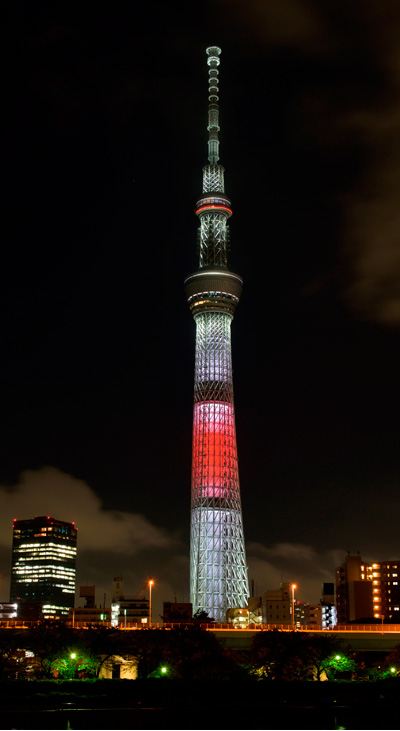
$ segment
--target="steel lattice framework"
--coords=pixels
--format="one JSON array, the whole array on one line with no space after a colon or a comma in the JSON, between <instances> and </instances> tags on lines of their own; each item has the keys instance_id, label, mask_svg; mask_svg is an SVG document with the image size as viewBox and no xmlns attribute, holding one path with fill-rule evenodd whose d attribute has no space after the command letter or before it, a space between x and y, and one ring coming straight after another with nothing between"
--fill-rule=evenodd
<instances>
[{"instance_id":1,"label":"steel lattice framework","mask_svg":"<svg viewBox=\"0 0 400 731\"><path fill-rule=\"evenodd\" d=\"M224 168L219 163L219 141L218 72L220 48L211 46L207 51L209 71L208 142L208 164L203 169L203 197L197 202L196 211L200 221L199 234L199 269L185 279L185 290L196 325L196 342L193 431L190 577L193 611L204 610L217 621L225 622L227 608L246 606L249 593L240 494L234 408L231 347L231 322L242 291L242 278L229 270L227 259L229 236L227 222L232 213L231 204L224 191Z\"/></svg>"}]
</instances>

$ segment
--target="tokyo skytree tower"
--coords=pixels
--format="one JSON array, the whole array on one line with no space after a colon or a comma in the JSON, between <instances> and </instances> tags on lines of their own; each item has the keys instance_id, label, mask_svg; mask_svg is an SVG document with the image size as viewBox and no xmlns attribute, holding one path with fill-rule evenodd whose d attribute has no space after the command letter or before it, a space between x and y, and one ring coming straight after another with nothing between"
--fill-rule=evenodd
<instances>
[{"instance_id":1,"label":"tokyo skytree tower","mask_svg":"<svg viewBox=\"0 0 400 731\"><path fill-rule=\"evenodd\" d=\"M227 255L229 239L227 222L232 214L231 203L224 190L224 168L219 163L219 131L218 80L221 48L211 47L206 49L209 72L208 139L208 163L203 169L203 193L195 208L199 219L199 269L185 279L185 291L196 325L191 514L190 580L193 611L204 610L218 622L225 622L227 609L233 607L246 607L249 594L243 530L236 440L231 353L231 324L242 290L242 278L228 269Z\"/></svg>"}]
</instances>

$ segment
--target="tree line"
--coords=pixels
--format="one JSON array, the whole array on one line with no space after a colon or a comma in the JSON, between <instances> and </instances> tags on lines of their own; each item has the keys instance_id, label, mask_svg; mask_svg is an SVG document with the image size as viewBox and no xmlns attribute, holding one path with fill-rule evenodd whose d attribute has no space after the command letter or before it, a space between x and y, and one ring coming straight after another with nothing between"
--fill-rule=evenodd
<instances>
[{"instance_id":1,"label":"tree line","mask_svg":"<svg viewBox=\"0 0 400 731\"><path fill-rule=\"evenodd\" d=\"M73 629L61 623L43 622L28 629L0 629L0 679L76 679L99 678L105 668L110 671L121 659L133 668L137 678L181 678L187 680L238 680L248 678L273 681L311 680L372 680L400 675L400 645L379 660L370 663L365 653L356 653L334 635L288 632L276 630L258 632L249 650L237 651L225 646L214 633L192 625L177 627L170 629L149 629L127 632L95 626L84 629Z\"/></svg>"}]
</instances>

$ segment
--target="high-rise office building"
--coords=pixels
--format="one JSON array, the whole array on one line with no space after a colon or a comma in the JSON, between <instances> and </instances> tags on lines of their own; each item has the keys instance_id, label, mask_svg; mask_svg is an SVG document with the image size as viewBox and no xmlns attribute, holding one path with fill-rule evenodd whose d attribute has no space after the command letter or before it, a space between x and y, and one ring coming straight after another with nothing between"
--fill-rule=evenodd
<instances>
[{"instance_id":1,"label":"high-rise office building","mask_svg":"<svg viewBox=\"0 0 400 731\"><path fill-rule=\"evenodd\" d=\"M203 169L203 192L195 207L199 220L199 268L185 279L185 291L196 325L196 340L192 463L190 578L193 611L202 610L219 622L225 622L227 609L233 607L245 607L249 596L239 481L234 408L231 350L231 324L242 290L242 278L229 270L227 260L229 233L227 222L232 214L231 203L224 191L224 168L219 163L219 131L218 80L221 48L210 46L207 50L209 73L208 138L208 162Z\"/></svg>"},{"instance_id":2,"label":"high-rise office building","mask_svg":"<svg viewBox=\"0 0 400 731\"><path fill-rule=\"evenodd\" d=\"M57 618L68 616L69 609L74 606L77 542L77 530L74 523L63 522L48 516L38 516L32 519L22 520L14 519L13 530L12 560L10 601L18 603L18 616L23 615L26 608L37 607L37 616Z\"/></svg>"}]
</instances>

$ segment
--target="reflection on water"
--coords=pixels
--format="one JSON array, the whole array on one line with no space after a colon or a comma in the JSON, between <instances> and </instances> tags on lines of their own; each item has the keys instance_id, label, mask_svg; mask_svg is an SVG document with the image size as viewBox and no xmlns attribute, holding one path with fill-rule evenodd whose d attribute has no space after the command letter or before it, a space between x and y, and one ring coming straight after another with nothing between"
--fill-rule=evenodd
<instances>
[{"instance_id":1,"label":"reflection on water","mask_svg":"<svg viewBox=\"0 0 400 731\"><path fill-rule=\"evenodd\" d=\"M52 729L99 731L106 729L124 730L131 729L161 729L178 731L182 729L240 729L247 728L271 730L307 729L311 730L332 729L399 729L398 709L375 707L371 708L347 707L322 708L318 707L292 707L234 708L218 704L218 708L205 709L199 705L170 708L73 709L40 711L20 711L1 713L0 729L32 730L40 728L44 731Z\"/></svg>"}]
</instances>

